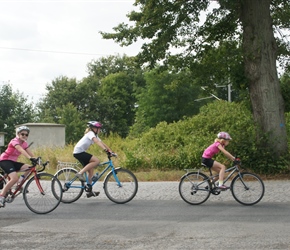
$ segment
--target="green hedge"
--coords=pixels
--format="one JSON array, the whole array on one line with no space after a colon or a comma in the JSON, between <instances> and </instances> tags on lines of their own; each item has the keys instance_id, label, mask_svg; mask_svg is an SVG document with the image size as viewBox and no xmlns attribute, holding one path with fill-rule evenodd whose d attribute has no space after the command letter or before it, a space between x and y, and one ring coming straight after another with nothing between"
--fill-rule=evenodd
<instances>
[{"instance_id":1,"label":"green hedge","mask_svg":"<svg viewBox=\"0 0 290 250\"><path fill-rule=\"evenodd\" d=\"M258 145L255 139L255 127L251 113L248 109L246 104L240 103L231 103L224 101L215 101L202 107L199 114L193 117L184 119L175 123L168 124L164 122L159 123L156 127L151 129L138 138L134 139L127 139L124 151L126 156L123 165L133 170L155 169L162 170L179 170L189 168L199 168L203 150L213 142L218 132L223 131L227 131L233 139L226 149L233 154L241 158L244 167L258 173L276 173L288 169L288 163L286 159L273 159L270 152ZM216 159L229 165L229 161L220 153ZM288 125L289 123L290 115L286 115ZM263 143L258 144L263 146Z\"/></svg>"}]
</instances>

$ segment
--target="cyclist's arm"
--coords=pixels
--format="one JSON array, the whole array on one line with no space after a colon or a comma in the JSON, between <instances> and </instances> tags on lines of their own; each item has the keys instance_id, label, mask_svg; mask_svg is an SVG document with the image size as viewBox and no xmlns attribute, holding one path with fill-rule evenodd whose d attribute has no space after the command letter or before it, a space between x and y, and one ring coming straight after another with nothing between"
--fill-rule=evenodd
<instances>
[{"instance_id":1,"label":"cyclist's arm","mask_svg":"<svg viewBox=\"0 0 290 250\"><path fill-rule=\"evenodd\" d=\"M95 137L91 139L93 140L95 144L99 145L103 150L107 150L112 151L107 145L98 139L99 138L97 138Z\"/></svg>"},{"instance_id":2,"label":"cyclist's arm","mask_svg":"<svg viewBox=\"0 0 290 250\"><path fill-rule=\"evenodd\" d=\"M219 145L218 147L221 152L229 159L233 161L235 160L235 157L228 152L227 150L222 147L222 145Z\"/></svg>"},{"instance_id":3,"label":"cyclist's arm","mask_svg":"<svg viewBox=\"0 0 290 250\"><path fill-rule=\"evenodd\" d=\"M19 145L15 145L15 148L23 155L29 159L32 157L33 157L33 155L31 151L29 151L31 150L27 148L26 150L24 149Z\"/></svg>"}]
</instances>

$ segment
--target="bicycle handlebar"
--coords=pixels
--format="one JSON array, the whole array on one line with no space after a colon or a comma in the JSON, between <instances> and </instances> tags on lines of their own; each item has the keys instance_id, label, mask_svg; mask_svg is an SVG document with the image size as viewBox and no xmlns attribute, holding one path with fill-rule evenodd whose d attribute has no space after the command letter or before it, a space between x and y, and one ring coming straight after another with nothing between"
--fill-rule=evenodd
<instances>
[{"instance_id":1,"label":"bicycle handlebar","mask_svg":"<svg viewBox=\"0 0 290 250\"><path fill-rule=\"evenodd\" d=\"M41 169L37 171L40 172L44 171L45 167L49 164L49 161L47 161L43 163L41 157L37 157L36 160L37 158L37 164L36 162L31 164L33 165L29 168L37 167L35 166L37 165L41 166Z\"/></svg>"}]
</instances>

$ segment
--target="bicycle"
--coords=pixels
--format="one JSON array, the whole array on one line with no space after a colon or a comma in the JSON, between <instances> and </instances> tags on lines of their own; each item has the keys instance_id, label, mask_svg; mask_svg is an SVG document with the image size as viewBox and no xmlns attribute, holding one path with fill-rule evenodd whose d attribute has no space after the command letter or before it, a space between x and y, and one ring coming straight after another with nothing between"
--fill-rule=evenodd
<instances>
[{"instance_id":1,"label":"bicycle","mask_svg":"<svg viewBox=\"0 0 290 250\"><path fill-rule=\"evenodd\" d=\"M225 172L230 174L225 178L224 183L225 183L232 177L230 188L232 195L237 202L244 205L253 205L259 202L263 198L265 190L264 184L262 180L258 175L248 172L243 172L240 170L241 162L234 162L233 166L225 170ZM190 169L186 169L187 173L181 177L179 185L179 193L182 199L186 202L192 205L198 205L203 203L209 198L211 194L215 195L219 195L223 190L219 189L217 185L214 180L218 177L218 174L212 175L211 169L209 169L211 175L209 176L199 170L198 171L194 171ZM206 167L203 163L202 165Z\"/></svg>"},{"instance_id":2,"label":"bicycle","mask_svg":"<svg viewBox=\"0 0 290 250\"><path fill-rule=\"evenodd\" d=\"M52 174L41 172L44 171L49 162L42 163L41 157L37 157L37 163L33 163L28 169L19 171L17 172L22 172L27 171L28 173L20 183L16 187L14 186L6 193L4 207L6 203L12 203L16 197L22 193L24 201L27 207L33 212L37 214L46 214L56 209L60 203L62 196L62 190L61 183ZM6 178L9 176L0 168L2 170L0 174L0 186L2 189L6 182ZM40 169L37 169L37 165L41 167ZM52 186L52 181L54 181L54 186ZM26 185L23 184L27 181ZM54 195L57 194L57 196ZM55 198L58 197L58 199Z\"/></svg>"},{"instance_id":3,"label":"bicycle","mask_svg":"<svg viewBox=\"0 0 290 250\"><path fill-rule=\"evenodd\" d=\"M92 187L96 184L107 171L109 171L104 179L103 184L104 191L107 198L114 202L118 204L122 204L126 203L130 201L134 198L137 193L138 189L138 183L137 179L134 174L130 171L121 167L117 168L114 167L111 157L117 157L117 155L108 153L108 161L99 164L98 166L105 166L105 167L98 176L97 180L93 178L91 185L89 184L88 177L86 173L84 173L86 180L85 182L78 180L75 174L79 172L73 167L69 167L63 168L56 172L55 176L61 182L63 190L63 196L61 200L64 203L71 203L77 201L82 195L84 191L88 192L92 192Z\"/></svg>"}]
</instances>

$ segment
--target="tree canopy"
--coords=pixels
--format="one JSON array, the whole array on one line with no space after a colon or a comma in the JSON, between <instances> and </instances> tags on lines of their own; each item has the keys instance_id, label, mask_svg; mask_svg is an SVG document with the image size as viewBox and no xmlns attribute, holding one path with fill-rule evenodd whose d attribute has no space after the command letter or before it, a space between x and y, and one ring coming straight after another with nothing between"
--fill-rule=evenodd
<instances>
[{"instance_id":1,"label":"tree canopy","mask_svg":"<svg viewBox=\"0 0 290 250\"><path fill-rule=\"evenodd\" d=\"M115 27L113 33L100 32L105 39L112 39L123 46L129 45L140 39L144 40L141 50L137 57L139 64L153 67L158 63L162 63L165 69L168 65L174 66L176 71L186 68L191 70L193 78L206 77L213 79L208 83L215 84L217 79L224 78L224 82L229 81L248 90L251 101L254 119L258 126L257 137L261 138L266 136L268 140L267 145L272 149L274 154L278 156L288 152L283 100L278 79L276 63L278 59L285 70L289 65L290 49L289 44L281 32L290 27L289 15L290 11L290 2L286 0L266 0L262 1L256 0L218 0L219 7L210 9L211 0L203 0L190 1L182 0L136 0L134 5L139 8L139 11L132 11L127 15L129 20L134 25L122 23ZM225 66L215 69L211 66L216 54L211 52L215 49L219 54L219 63ZM206 21L201 22L202 13L206 13ZM208 56L212 60L205 60Z\"/></svg>"}]
</instances>

